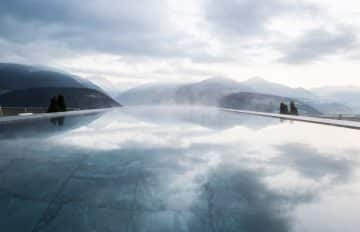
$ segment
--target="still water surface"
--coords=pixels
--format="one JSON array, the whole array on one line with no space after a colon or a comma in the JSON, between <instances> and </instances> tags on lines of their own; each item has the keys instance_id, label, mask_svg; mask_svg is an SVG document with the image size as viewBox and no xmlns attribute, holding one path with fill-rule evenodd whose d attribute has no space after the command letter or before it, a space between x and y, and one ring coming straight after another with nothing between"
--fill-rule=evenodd
<instances>
[{"instance_id":1,"label":"still water surface","mask_svg":"<svg viewBox=\"0 0 360 232\"><path fill-rule=\"evenodd\" d=\"M0 231L197 231L336 231L359 231L360 199L360 131L298 122L282 121L275 119L231 113L209 108L151 107L126 107L99 114L4 124L0 126Z\"/></svg>"}]
</instances>

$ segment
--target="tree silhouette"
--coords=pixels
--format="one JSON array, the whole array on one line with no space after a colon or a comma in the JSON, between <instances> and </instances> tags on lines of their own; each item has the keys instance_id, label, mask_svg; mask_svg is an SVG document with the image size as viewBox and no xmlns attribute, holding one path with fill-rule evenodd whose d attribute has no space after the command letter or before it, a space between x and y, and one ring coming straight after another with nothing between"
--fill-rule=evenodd
<instances>
[{"instance_id":1,"label":"tree silhouette","mask_svg":"<svg viewBox=\"0 0 360 232\"><path fill-rule=\"evenodd\" d=\"M47 112L51 113L54 112L63 112L67 111L67 107L66 106L64 97L61 95L57 95L59 96L53 96L50 101L50 105L49 106Z\"/></svg>"},{"instance_id":2,"label":"tree silhouette","mask_svg":"<svg viewBox=\"0 0 360 232\"><path fill-rule=\"evenodd\" d=\"M291 100L290 107L290 114L294 115L298 115L298 110L294 102L292 101Z\"/></svg>"},{"instance_id":3,"label":"tree silhouette","mask_svg":"<svg viewBox=\"0 0 360 232\"><path fill-rule=\"evenodd\" d=\"M58 105L59 109L59 111L63 112L67 111L67 106L66 108L65 100L63 96L64 95L58 95L57 100Z\"/></svg>"},{"instance_id":4,"label":"tree silhouette","mask_svg":"<svg viewBox=\"0 0 360 232\"><path fill-rule=\"evenodd\" d=\"M279 109L281 115L282 114L284 113L284 104L282 101L280 104L280 111Z\"/></svg>"},{"instance_id":5,"label":"tree silhouette","mask_svg":"<svg viewBox=\"0 0 360 232\"><path fill-rule=\"evenodd\" d=\"M48 113L57 112L58 112L57 99L57 97L55 96L53 96L50 101L50 104L47 111Z\"/></svg>"},{"instance_id":6,"label":"tree silhouette","mask_svg":"<svg viewBox=\"0 0 360 232\"><path fill-rule=\"evenodd\" d=\"M289 112L287 104L286 104L282 102L280 104L280 114L288 114Z\"/></svg>"}]
</instances>

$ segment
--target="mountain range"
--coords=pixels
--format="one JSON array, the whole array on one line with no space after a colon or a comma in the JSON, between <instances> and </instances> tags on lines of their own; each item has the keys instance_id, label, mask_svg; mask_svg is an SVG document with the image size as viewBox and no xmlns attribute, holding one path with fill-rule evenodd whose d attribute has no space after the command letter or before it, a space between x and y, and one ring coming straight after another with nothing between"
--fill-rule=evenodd
<instances>
[{"instance_id":1,"label":"mountain range","mask_svg":"<svg viewBox=\"0 0 360 232\"><path fill-rule=\"evenodd\" d=\"M281 102L288 102L295 101L300 115L306 114L311 115L318 115L322 113L322 112L308 104L304 103L299 100L295 100L291 98L284 97L266 94L246 92L238 92L240 93L235 93L225 96L221 98L218 104L220 107L247 110L253 111L268 112L279 112L279 106Z\"/></svg>"},{"instance_id":2,"label":"mountain range","mask_svg":"<svg viewBox=\"0 0 360 232\"><path fill-rule=\"evenodd\" d=\"M319 94L324 91L299 88L292 88L285 85L270 82L257 77L241 82L230 79L217 77L194 83L182 84L157 84L145 85L134 88L119 94L116 99L126 105L148 105L171 104L194 105L217 106L230 106L240 109L248 109L271 112L277 112L281 101L288 102L295 101L299 107L301 112L309 114L314 114L323 113L327 114L338 113L352 113L357 110L360 111L360 103L358 107L348 104L341 98L337 98L337 95L332 96ZM269 105L259 104L267 99ZM246 101L248 105L245 106L242 100ZM360 91L358 91L359 95L360 100Z\"/></svg>"},{"instance_id":3,"label":"mountain range","mask_svg":"<svg viewBox=\"0 0 360 232\"><path fill-rule=\"evenodd\" d=\"M351 108L357 110L355 111L359 111L360 107L360 89L359 87L347 86L344 86L340 87L329 87L315 88L310 91L314 92L317 96L324 99L328 99L328 101L337 102L339 102L350 107Z\"/></svg>"},{"instance_id":4,"label":"mountain range","mask_svg":"<svg viewBox=\"0 0 360 232\"><path fill-rule=\"evenodd\" d=\"M89 81L74 75L51 69L33 66L5 63L0 63L0 106L30 107L47 107L51 97L60 94L64 95L68 107L84 109L120 106L120 102L125 105L195 105L224 107L271 112L278 112L279 103L294 101L302 114L343 114L360 112L360 88L352 87L327 87L311 89L293 88L280 84L267 81L258 77L240 82L230 79L219 77L211 78L198 82L181 84L168 83L150 84L142 85L120 93L115 100L106 93L103 89Z\"/></svg>"},{"instance_id":5,"label":"mountain range","mask_svg":"<svg viewBox=\"0 0 360 232\"><path fill-rule=\"evenodd\" d=\"M69 108L74 108L87 109L120 106L120 104L107 95L102 89L91 82L76 76L44 68L32 66L6 63L0 63L0 106L7 107L48 107L50 100L52 97L60 94L64 96L66 104Z\"/></svg>"}]
</instances>

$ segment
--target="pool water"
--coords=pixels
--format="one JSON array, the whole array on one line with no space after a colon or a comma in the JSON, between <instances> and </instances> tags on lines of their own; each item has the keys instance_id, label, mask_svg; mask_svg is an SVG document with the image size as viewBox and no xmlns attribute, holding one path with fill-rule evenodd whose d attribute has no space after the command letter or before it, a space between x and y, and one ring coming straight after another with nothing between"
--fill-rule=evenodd
<instances>
[{"instance_id":1,"label":"pool water","mask_svg":"<svg viewBox=\"0 0 360 232\"><path fill-rule=\"evenodd\" d=\"M0 124L0 231L192 231L358 231L360 227L358 216L360 212L360 132L356 130L300 122L282 121L277 119L226 112L218 109L201 107L124 107L96 114Z\"/></svg>"}]
</instances>

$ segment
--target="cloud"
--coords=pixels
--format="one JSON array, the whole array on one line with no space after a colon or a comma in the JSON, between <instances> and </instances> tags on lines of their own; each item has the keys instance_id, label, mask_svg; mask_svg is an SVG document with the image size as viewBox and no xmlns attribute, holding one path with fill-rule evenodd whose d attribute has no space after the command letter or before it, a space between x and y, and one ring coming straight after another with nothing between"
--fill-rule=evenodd
<instances>
[{"instance_id":1,"label":"cloud","mask_svg":"<svg viewBox=\"0 0 360 232\"><path fill-rule=\"evenodd\" d=\"M310 63L336 54L339 60L346 58L354 60L358 58L356 16L347 9L341 13L324 10L328 3L324 1L319 5L319 1L297 0L168 0L149 0L140 2L125 0L94 0L85 2L80 0L26 0L3 0L0 5L0 61L52 66L69 71L81 69L81 75L92 80L101 75L113 82L146 83L150 81L161 81L198 80L213 76L232 76L242 80L254 75L262 75L273 81L283 80L287 78L283 69L278 68L278 62L289 64ZM176 63L188 63L184 68L177 68ZM107 65L109 59L102 59L109 56L113 57L111 65ZM340 25L351 24L352 29ZM298 77L306 76L302 70ZM298 82L307 82L300 77ZM336 15L328 17L327 13Z\"/></svg>"},{"instance_id":2,"label":"cloud","mask_svg":"<svg viewBox=\"0 0 360 232\"><path fill-rule=\"evenodd\" d=\"M332 55L336 55L342 52L347 52L355 48L357 43L357 37L353 29L341 26L333 30L322 28L315 29L307 32L294 41L292 41L280 49L284 54L280 61L281 62L292 64L306 63L320 60L324 58Z\"/></svg>"},{"instance_id":3,"label":"cloud","mask_svg":"<svg viewBox=\"0 0 360 232\"><path fill-rule=\"evenodd\" d=\"M306 4L301 1L262 0L225 0L221 1L213 0L208 0L206 6L206 16L209 22L215 30L221 33L239 36L259 36L266 34L268 31L268 26L273 18L276 18L283 14L289 14L290 11L294 13L298 12L303 13L316 11L316 7L312 5Z\"/></svg>"},{"instance_id":4,"label":"cloud","mask_svg":"<svg viewBox=\"0 0 360 232\"><path fill-rule=\"evenodd\" d=\"M316 2L310 3L303 1L261 0L226 0L222 1L210 0L206 0L206 17L209 24L214 33L222 39L224 44L232 47L231 52L237 51L237 54L249 55L246 59L253 58L254 62L268 56L267 62L272 62L276 61L288 64L299 64L308 63L321 60L327 56L342 54L355 48L358 40L356 27L345 24L340 24L340 19L328 16L323 6L317 5ZM280 54L281 58L276 58Z\"/></svg>"},{"instance_id":5,"label":"cloud","mask_svg":"<svg viewBox=\"0 0 360 232\"><path fill-rule=\"evenodd\" d=\"M139 3L132 1L120 0L116 1L106 0L97 0L85 3L79 0L69 1L71 0L59 1L52 0L46 1L33 0L25 1L10 1L4 0L0 7L0 38L16 45L20 44L35 43L41 44L56 43L75 51L88 52L96 52L109 54L160 57L190 57L204 45L185 39L181 32L176 31L170 20L169 10L166 3L160 0L151 0Z\"/></svg>"},{"instance_id":6,"label":"cloud","mask_svg":"<svg viewBox=\"0 0 360 232\"><path fill-rule=\"evenodd\" d=\"M221 1L213 0L209 0L207 4L207 9L206 16L209 21L216 29L226 33L235 33L241 35L255 35L264 30L265 24L269 18L276 13L279 6L278 1L270 0L271 1L263 0L256 1L242 0L227 0Z\"/></svg>"}]
</instances>

